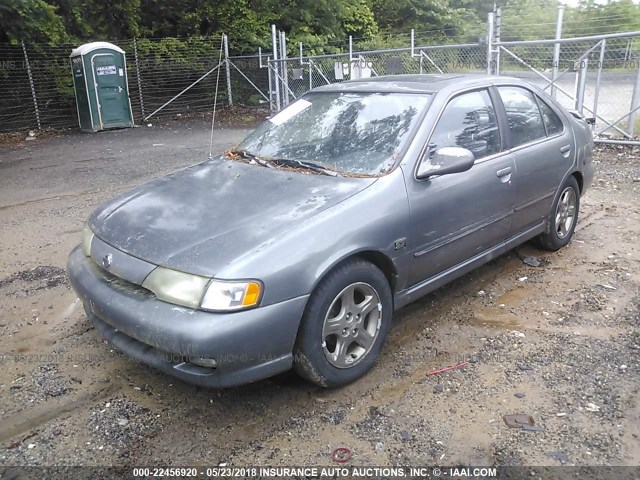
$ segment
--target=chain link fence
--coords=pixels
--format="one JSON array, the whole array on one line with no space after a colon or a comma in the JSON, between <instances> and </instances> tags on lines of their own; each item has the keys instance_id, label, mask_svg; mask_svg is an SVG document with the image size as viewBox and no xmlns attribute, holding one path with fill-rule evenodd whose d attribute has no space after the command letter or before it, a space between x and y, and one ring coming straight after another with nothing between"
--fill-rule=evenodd
<instances>
[{"instance_id":1,"label":"chain link fence","mask_svg":"<svg viewBox=\"0 0 640 480\"><path fill-rule=\"evenodd\" d=\"M414 49L406 48L353 52L349 54L332 54L272 60L268 60L272 80L271 93L271 109L275 112L311 89L322 85L336 83L347 80L387 75L443 73L481 73L486 71L486 47L476 44L419 47Z\"/></svg>"},{"instance_id":2,"label":"chain link fence","mask_svg":"<svg viewBox=\"0 0 640 480\"><path fill-rule=\"evenodd\" d=\"M73 86L68 57L73 45L44 46L0 45L0 131L8 131L54 127L65 127L77 124Z\"/></svg>"},{"instance_id":3,"label":"chain link fence","mask_svg":"<svg viewBox=\"0 0 640 480\"><path fill-rule=\"evenodd\" d=\"M567 108L581 110L586 117L596 117L595 135L602 137L617 137L630 138L640 131L634 110L637 106L638 98L633 96L640 94L638 83L640 76L640 36L631 36L616 38L596 37L588 41L561 40L556 53L554 43L526 42L503 42L496 45L495 61L499 74L523 78L545 90Z\"/></svg>"},{"instance_id":4,"label":"chain link fence","mask_svg":"<svg viewBox=\"0 0 640 480\"><path fill-rule=\"evenodd\" d=\"M639 132L637 105L640 101L640 34L636 33L617 36L590 37L587 41L573 39L511 42L494 39L492 44L475 43L372 50L319 55L306 55L276 60L266 55L227 56L222 37L202 37L122 40L116 43L126 52L129 91L135 122L141 123L160 115L176 116L211 111L218 83L218 103L268 108L275 112L313 88L350 79L389 75L425 73L491 73L524 78L546 90L567 107L582 109L585 116L598 117L595 134L629 139ZM0 132L78 126L71 72L68 57L75 44L55 45L0 45Z\"/></svg>"},{"instance_id":5,"label":"chain link fence","mask_svg":"<svg viewBox=\"0 0 640 480\"><path fill-rule=\"evenodd\" d=\"M190 85L197 82L181 95L162 109L162 115L187 114L212 110L218 71L210 71L219 64L221 37L192 37L194 38L135 39L116 42L126 53L129 93L135 121L140 123L146 120L152 113ZM53 46L37 44L28 45L0 45L0 131L6 132L45 128L73 127L78 125L69 55L77 45L67 44ZM220 104L228 103L225 74L222 70L218 98Z\"/></svg>"}]
</instances>

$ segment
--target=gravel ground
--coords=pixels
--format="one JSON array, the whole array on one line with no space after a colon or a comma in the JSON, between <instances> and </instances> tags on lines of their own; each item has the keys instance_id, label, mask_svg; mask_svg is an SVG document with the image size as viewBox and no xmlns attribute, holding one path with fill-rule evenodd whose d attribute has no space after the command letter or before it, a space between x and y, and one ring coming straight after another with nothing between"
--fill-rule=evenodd
<instances>
[{"instance_id":1,"label":"gravel ground","mask_svg":"<svg viewBox=\"0 0 640 480\"><path fill-rule=\"evenodd\" d=\"M68 132L0 148L0 354L0 465L218 465L330 465L334 448L347 447L354 453L348 465L438 464L523 465L638 465L640 461L640 420L639 389L640 319L640 151L611 147L597 151L597 178L583 201L580 221L573 242L561 252L547 253L526 244L400 311L383 354L373 371L355 384L331 392L308 384L289 374L231 390L208 390L190 386L137 363L113 350L89 324L63 273L67 254L79 241L84 219L97 205L141 182L203 159L208 153L209 134L205 119L89 135ZM213 149L219 151L241 140L247 129L216 130ZM511 429L504 423L503 414L531 414L536 430ZM466 366L433 376L428 372L469 359ZM538 267L523 263L531 255L539 261Z\"/></svg>"}]
</instances>

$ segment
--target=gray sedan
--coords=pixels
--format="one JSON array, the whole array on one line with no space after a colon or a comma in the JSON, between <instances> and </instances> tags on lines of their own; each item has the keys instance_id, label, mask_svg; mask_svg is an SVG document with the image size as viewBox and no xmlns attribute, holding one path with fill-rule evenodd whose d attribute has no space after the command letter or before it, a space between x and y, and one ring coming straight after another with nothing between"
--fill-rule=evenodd
<instances>
[{"instance_id":1,"label":"gray sedan","mask_svg":"<svg viewBox=\"0 0 640 480\"><path fill-rule=\"evenodd\" d=\"M68 274L92 324L118 349L165 372L198 385L223 387L255 381L294 368L301 376L323 387L337 387L356 380L374 365L391 325L394 311L532 238L545 248L556 251L569 243L577 221L581 197L593 179L591 128L579 114L567 111L536 87L514 78L458 75L388 76L316 88L265 122L237 146L218 157L149 182L99 208L89 218L81 244L69 255Z\"/></svg>"}]
</instances>

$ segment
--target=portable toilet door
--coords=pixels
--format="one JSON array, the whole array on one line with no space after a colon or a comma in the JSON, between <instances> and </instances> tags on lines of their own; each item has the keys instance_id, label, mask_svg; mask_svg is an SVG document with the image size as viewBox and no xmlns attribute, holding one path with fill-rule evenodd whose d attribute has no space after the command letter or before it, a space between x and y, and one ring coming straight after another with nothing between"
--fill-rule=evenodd
<instances>
[{"instance_id":1,"label":"portable toilet door","mask_svg":"<svg viewBox=\"0 0 640 480\"><path fill-rule=\"evenodd\" d=\"M112 128L126 128L134 125L128 89L125 53L122 49L108 42L93 42L74 49L70 56L73 73L74 84L79 123L82 130L92 132Z\"/></svg>"}]
</instances>

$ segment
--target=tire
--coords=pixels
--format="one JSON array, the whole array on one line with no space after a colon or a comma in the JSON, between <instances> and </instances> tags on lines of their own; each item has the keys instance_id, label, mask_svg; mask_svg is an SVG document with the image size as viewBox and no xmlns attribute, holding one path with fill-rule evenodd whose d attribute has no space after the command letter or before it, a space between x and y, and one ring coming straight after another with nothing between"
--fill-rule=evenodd
<instances>
[{"instance_id":1,"label":"tire","mask_svg":"<svg viewBox=\"0 0 640 480\"><path fill-rule=\"evenodd\" d=\"M328 274L312 292L303 316L294 348L294 369L302 377L322 387L333 388L351 383L369 371L378 357L392 322L393 302L390 286L384 274L374 265L362 259L354 258L342 264Z\"/></svg>"},{"instance_id":2,"label":"tire","mask_svg":"<svg viewBox=\"0 0 640 480\"><path fill-rule=\"evenodd\" d=\"M567 245L570 241L573 235L579 214L580 200L580 193L579 186L575 177L571 175L564 183L560 189L560 193L554 202L548 220L548 231L538 237L539 245L547 250L556 251Z\"/></svg>"}]
</instances>

